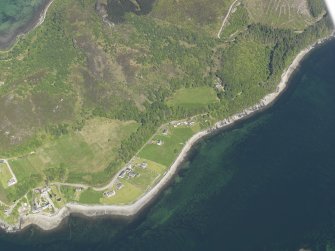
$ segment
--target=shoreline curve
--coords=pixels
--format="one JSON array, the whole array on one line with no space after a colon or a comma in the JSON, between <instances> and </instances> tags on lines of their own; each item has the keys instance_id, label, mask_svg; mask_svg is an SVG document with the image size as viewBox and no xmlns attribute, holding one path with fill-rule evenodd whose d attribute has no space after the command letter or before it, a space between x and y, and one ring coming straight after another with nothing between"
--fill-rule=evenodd
<instances>
[{"instance_id":1,"label":"shoreline curve","mask_svg":"<svg viewBox=\"0 0 335 251\"><path fill-rule=\"evenodd\" d=\"M38 13L32 17L32 18L27 24L20 27L11 34L5 36L1 38L1 35L0 38L0 51L7 51L11 50L20 39L22 37L28 34L35 29L41 25L44 21L46 17L48 11L50 7L54 0L47 0L39 9Z\"/></svg>"},{"instance_id":2,"label":"shoreline curve","mask_svg":"<svg viewBox=\"0 0 335 251\"><path fill-rule=\"evenodd\" d=\"M283 73L275 91L265 96L256 104L243 110L243 111L218 122L213 126L197 133L189 139L180 153L163 178L154 187L132 204L128 205L88 205L73 203L66 204L63 208L59 209L57 213L52 216L42 215L29 215L21 217L19 223L15 225L10 225L4 222L0 221L0 227L7 232L16 232L21 231L32 225L36 226L45 231L53 230L59 227L65 218L69 217L72 214L78 214L89 217L106 216L115 216L128 217L137 215L141 211L160 194L163 188L167 186L177 172L179 167L183 162L194 145L205 137L232 126L237 123L250 117L257 113L270 107L280 96L287 89L289 81L295 71L299 66L303 59L317 46L325 42L334 37L334 31L332 34L319 40L313 44L302 50L298 53L288 68Z\"/></svg>"}]
</instances>

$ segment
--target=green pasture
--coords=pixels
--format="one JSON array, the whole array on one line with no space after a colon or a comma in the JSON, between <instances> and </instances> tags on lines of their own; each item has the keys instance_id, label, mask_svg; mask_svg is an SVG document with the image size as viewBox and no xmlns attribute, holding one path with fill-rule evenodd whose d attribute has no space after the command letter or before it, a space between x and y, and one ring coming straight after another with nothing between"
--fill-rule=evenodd
<instances>
[{"instance_id":1,"label":"green pasture","mask_svg":"<svg viewBox=\"0 0 335 251\"><path fill-rule=\"evenodd\" d=\"M171 127L168 135L158 134L153 140L160 140L164 143L160 146L156 144L147 144L141 151L138 155L142 158L150 160L165 166L170 166L182 149L187 141L195 132L189 127L183 127L175 128Z\"/></svg>"},{"instance_id":2,"label":"green pasture","mask_svg":"<svg viewBox=\"0 0 335 251\"><path fill-rule=\"evenodd\" d=\"M206 107L207 105L212 104L218 102L218 99L215 91L214 88L208 87L198 87L196 88L183 88L178 90L174 93L172 97L168 98L166 102L168 106L175 107L179 107L177 106L183 107L187 109Z\"/></svg>"},{"instance_id":3,"label":"green pasture","mask_svg":"<svg viewBox=\"0 0 335 251\"><path fill-rule=\"evenodd\" d=\"M80 196L79 202L85 204L99 204L100 202L100 198L102 198L103 194L102 192L98 192L93 190L94 189L88 189L84 191L83 191Z\"/></svg>"},{"instance_id":4,"label":"green pasture","mask_svg":"<svg viewBox=\"0 0 335 251\"><path fill-rule=\"evenodd\" d=\"M111 161L115 160L116 156L115 150L118 148L124 138L128 137L132 132L136 130L137 126L136 122L126 122L104 119L94 119L87 122L83 129L78 132L73 132L62 136L52 141L48 142L34 152L27 155L10 161L14 171L18 173L17 177L19 182L26 179L35 174L45 175L48 180L53 181L66 181L69 173L74 173L81 177L85 177L85 175L93 174L102 172L108 165Z\"/></svg>"},{"instance_id":5,"label":"green pasture","mask_svg":"<svg viewBox=\"0 0 335 251\"><path fill-rule=\"evenodd\" d=\"M0 181L3 188L7 188L8 186L8 182L12 177L12 175L10 171L5 163L0 163Z\"/></svg>"}]
</instances>

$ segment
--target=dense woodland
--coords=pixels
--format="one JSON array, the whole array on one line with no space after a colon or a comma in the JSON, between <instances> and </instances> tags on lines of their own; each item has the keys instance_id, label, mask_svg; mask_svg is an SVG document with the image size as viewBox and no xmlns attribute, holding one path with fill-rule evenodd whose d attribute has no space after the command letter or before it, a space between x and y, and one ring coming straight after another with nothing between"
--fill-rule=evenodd
<instances>
[{"instance_id":1,"label":"dense woodland","mask_svg":"<svg viewBox=\"0 0 335 251\"><path fill-rule=\"evenodd\" d=\"M325 8L325 4L323 0L308 0L308 6L309 4L310 13L315 17L319 17L323 12L324 14Z\"/></svg>"}]
</instances>

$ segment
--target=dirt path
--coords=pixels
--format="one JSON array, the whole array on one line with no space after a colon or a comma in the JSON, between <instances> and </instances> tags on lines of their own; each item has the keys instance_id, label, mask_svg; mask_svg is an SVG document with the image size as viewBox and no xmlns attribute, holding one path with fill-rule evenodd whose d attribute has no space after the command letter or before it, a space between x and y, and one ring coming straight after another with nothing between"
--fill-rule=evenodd
<instances>
[{"instance_id":1,"label":"dirt path","mask_svg":"<svg viewBox=\"0 0 335 251\"><path fill-rule=\"evenodd\" d=\"M90 186L83 184L67 183L57 182L53 182L49 184L51 185L62 186L66 186L76 188L82 188L86 189L90 187Z\"/></svg>"},{"instance_id":2,"label":"dirt path","mask_svg":"<svg viewBox=\"0 0 335 251\"><path fill-rule=\"evenodd\" d=\"M223 21L220 29L217 35L217 36L220 40L221 37L221 34L226 23L227 22L230 15L232 11L235 6L239 1L240 0L235 0L231 5L226 16L225 17Z\"/></svg>"}]
</instances>

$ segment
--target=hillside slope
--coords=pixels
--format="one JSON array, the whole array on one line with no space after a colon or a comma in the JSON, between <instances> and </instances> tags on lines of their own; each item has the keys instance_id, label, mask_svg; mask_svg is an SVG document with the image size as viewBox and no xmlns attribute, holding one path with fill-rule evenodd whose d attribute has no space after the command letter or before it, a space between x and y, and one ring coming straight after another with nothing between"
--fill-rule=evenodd
<instances>
[{"instance_id":1,"label":"hillside slope","mask_svg":"<svg viewBox=\"0 0 335 251\"><path fill-rule=\"evenodd\" d=\"M34 188L53 182L93 185L106 184L143 146L157 131L161 125L173 120L179 120L202 114L204 118L199 120L199 128L176 131L166 146L166 155L162 161L151 159L154 150L145 150L141 158L154 162L154 168L136 187L128 202L140 195L152 181L152 177L160 176L180 151L178 139L186 139L197 130L208 126L255 103L267 93L274 89L283 71L301 49L330 33L331 25L323 5L311 6L309 1L255 0L200 0L61 0L55 0L50 8L44 24L19 40L15 47L0 53L0 158L7 159L18 177L18 184L12 187L0 187L0 200L9 204L25 195ZM59 191L70 201L115 203L121 199L110 200L92 199L102 195L88 189L82 197L65 187ZM228 21L224 25L220 39L216 36L226 16ZM156 138L155 144L162 142L161 138Z\"/></svg>"}]
</instances>

